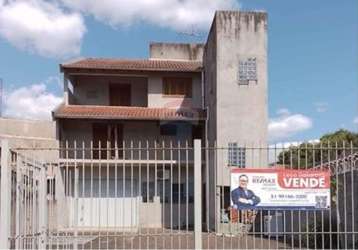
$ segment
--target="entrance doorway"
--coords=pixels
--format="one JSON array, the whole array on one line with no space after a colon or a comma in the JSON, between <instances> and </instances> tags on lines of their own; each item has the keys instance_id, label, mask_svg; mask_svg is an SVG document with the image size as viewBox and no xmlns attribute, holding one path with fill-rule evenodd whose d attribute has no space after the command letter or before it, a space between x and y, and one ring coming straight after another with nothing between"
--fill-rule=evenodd
<instances>
[{"instance_id":1,"label":"entrance doorway","mask_svg":"<svg viewBox=\"0 0 358 250\"><path fill-rule=\"evenodd\" d=\"M98 123L94 123L92 131L93 135L93 140L94 140L93 144L94 148L93 153L93 159L119 159L123 158L123 124L112 124ZM108 141L111 145L106 145Z\"/></svg>"}]
</instances>

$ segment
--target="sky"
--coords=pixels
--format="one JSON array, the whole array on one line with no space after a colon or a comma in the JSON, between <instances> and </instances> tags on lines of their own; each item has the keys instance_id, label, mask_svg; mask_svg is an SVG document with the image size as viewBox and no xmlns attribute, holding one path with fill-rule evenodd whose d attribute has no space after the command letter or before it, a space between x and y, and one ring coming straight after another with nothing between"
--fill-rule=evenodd
<instances>
[{"instance_id":1,"label":"sky","mask_svg":"<svg viewBox=\"0 0 358 250\"><path fill-rule=\"evenodd\" d=\"M62 76L59 71L60 63L83 57L148 58L148 46L151 41L174 42L205 42L215 9L265 10L268 14L268 38L269 110L269 137L271 142L299 141L317 139L325 133L343 128L358 132L358 1L352 0L339 1L333 0L298 0L294 1L280 0L147 0L106 0L102 1L90 0L25 0L0 0L0 77L3 81L2 115L8 117L17 117L31 119L51 119L50 112L62 101Z\"/></svg>"}]
</instances>

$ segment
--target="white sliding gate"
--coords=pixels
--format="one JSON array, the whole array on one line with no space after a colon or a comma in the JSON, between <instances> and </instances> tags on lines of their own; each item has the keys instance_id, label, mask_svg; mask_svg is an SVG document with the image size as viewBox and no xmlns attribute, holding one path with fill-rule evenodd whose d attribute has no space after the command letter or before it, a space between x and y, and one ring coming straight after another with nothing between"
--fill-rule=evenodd
<instances>
[{"instance_id":1,"label":"white sliding gate","mask_svg":"<svg viewBox=\"0 0 358 250\"><path fill-rule=\"evenodd\" d=\"M12 203L2 203L1 210L11 217L8 226L1 228L7 237L1 239L4 248L29 249L63 249L144 248L172 248L178 244L187 248L194 248L194 160L193 155L194 147L188 143L166 144L160 145L140 142L137 144L131 143L127 146L120 147L93 148L93 145L79 147L74 144L63 147L47 149L25 148L10 149L2 146L2 155L8 156L8 160L2 164L5 175L11 176L9 183L3 182L5 189L9 190L8 199L12 199ZM201 206L201 193L196 196L196 206ZM199 170L202 162L197 161ZM196 238L202 235L200 231ZM154 240L149 240L151 236ZM50 158L46 160L39 159Z\"/></svg>"}]
</instances>

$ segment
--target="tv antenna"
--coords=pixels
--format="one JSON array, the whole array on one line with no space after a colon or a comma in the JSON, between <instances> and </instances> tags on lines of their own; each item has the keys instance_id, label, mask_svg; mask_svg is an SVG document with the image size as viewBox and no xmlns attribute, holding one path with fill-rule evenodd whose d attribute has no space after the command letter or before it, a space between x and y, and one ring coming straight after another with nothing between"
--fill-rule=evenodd
<instances>
[{"instance_id":1,"label":"tv antenna","mask_svg":"<svg viewBox=\"0 0 358 250\"><path fill-rule=\"evenodd\" d=\"M3 98L3 81L1 77L0 80L0 117L2 117L2 112Z\"/></svg>"},{"instance_id":2,"label":"tv antenna","mask_svg":"<svg viewBox=\"0 0 358 250\"><path fill-rule=\"evenodd\" d=\"M193 26L192 25L190 29L178 32L177 33L177 34L182 35L198 38L203 38L204 36L204 34L199 32L198 29L197 29Z\"/></svg>"}]
</instances>

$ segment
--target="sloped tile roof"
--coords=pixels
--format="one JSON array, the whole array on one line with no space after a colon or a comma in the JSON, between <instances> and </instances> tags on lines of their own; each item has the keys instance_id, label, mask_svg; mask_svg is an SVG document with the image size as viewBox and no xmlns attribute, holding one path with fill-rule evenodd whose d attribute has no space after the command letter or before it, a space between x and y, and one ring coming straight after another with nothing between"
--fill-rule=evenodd
<instances>
[{"instance_id":1,"label":"sloped tile roof","mask_svg":"<svg viewBox=\"0 0 358 250\"><path fill-rule=\"evenodd\" d=\"M198 61L165 60L143 59L117 59L95 58L86 58L74 62L61 64L60 67L61 71L68 69L86 69L109 70L138 71L160 71L183 72L200 72L202 67L202 62Z\"/></svg>"},{"instance_id":2,"label":"sloped tile roof","mask_svg":"<svg viewBox=\"0 0 358 250\"><path fill-rule=\"evenodd\" d=\"M134 120L203 120L205 116L203 110L197 109L183 109L161 108L135 107L113 106L104 106L82 105L62 105L54 111L53 114L55 118L69 118L92 119L111 119Z\"/></svg>"}]
</instances>

